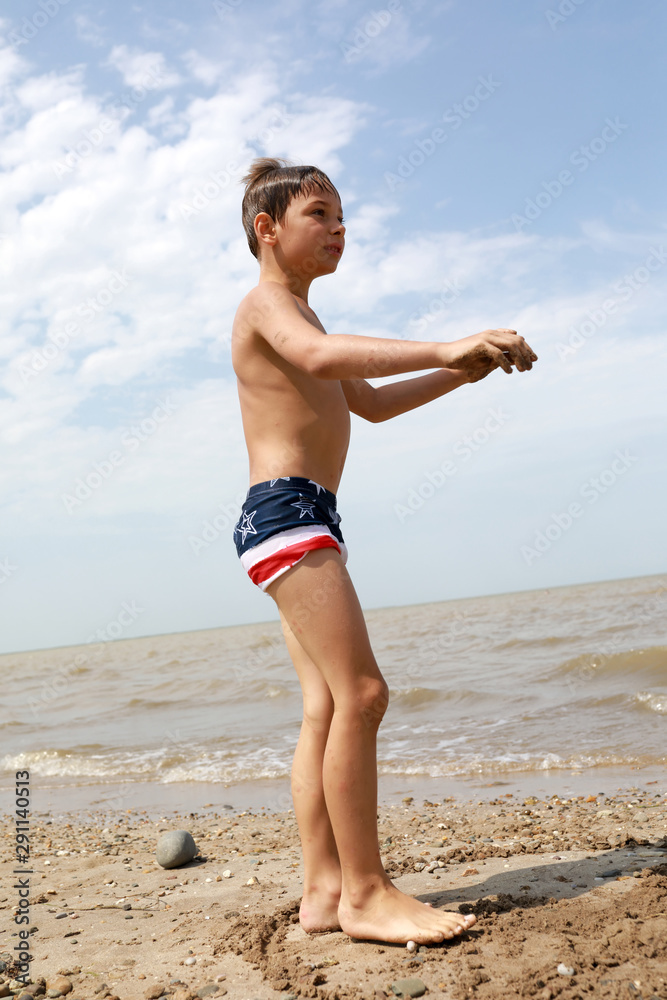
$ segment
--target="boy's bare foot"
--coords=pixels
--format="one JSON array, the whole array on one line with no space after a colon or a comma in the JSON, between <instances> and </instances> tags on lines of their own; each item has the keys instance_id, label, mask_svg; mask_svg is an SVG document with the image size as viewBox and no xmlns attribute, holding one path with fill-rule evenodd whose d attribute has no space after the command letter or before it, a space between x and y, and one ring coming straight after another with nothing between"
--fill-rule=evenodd
<instances>
[{"instance_id":1,"label":"boy's bare foot","mask_svg":"<svg viewBox=\"0 0 667 1000\"><path fill-rule=\"evenodd\" d=\"M399 943L407 943L410 939L419 944L438 943L446 939L452 939L473 926L476 921L475 916L441 910L432 907L404 894L390 882L380 884L370 890L353 905L348 898L337 908L341 929L353 938Z\"/></svg>"},{"instance_id":2,"label":"boy's bare foot","mask_svg":"<svg viewBox=\"0 0 667 1000\"><path fill-rule=\"evenodd\" d=\"M337 887L314 886L309 890L305 890L300 907L299 918L302 929L308 933L314 933L341 929L338 914L338 908L340 900L340 882Z\"/></svg>"}]
</instances>

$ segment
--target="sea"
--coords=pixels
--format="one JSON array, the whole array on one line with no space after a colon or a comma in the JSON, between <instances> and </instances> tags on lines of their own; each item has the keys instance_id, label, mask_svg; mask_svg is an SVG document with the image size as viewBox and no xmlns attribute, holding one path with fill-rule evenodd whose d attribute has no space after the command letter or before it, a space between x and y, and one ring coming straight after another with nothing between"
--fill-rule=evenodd
<instances>
[{"instance_id":1,"label":"sea","mask_svg":"<svg viewBox=\"0 0 667 1000\"><path fill-rule=\"evenodd\" d=\"M652 784L667 791L667 576L655 576L366 611L367 625L376 657L390 688L390 702L378 735L379 801L398 802L400 797L484 799L505 792L545 795L592 794ZM32 807L39 812L144 811L156 814L222 808L290 809L289 774L301 720L301 692L277 621L1 655L0 812L11 812L16 771L29 771Z\"/></svg>"}]
</instances>

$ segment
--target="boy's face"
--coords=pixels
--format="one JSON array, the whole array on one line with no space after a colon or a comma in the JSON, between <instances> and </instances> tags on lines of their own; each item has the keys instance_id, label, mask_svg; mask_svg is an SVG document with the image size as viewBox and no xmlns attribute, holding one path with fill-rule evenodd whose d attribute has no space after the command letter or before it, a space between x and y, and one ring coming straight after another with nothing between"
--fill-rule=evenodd
<instances>
[{"instance_id":1,"label":"boy's face","mask_svg":"<svg viewBox=\"0 0 667 1000\"><path fill-rule=\"evenodd\" d=\"M279 245L287 264L297 270L302 269L315 276L315 270L322 274L334 272L345 248L345 231L342 208L338 197L325 190L315 190L312 194L293 199L290 203L282 223L275 224Z\"/></svg>"}]
</instances>

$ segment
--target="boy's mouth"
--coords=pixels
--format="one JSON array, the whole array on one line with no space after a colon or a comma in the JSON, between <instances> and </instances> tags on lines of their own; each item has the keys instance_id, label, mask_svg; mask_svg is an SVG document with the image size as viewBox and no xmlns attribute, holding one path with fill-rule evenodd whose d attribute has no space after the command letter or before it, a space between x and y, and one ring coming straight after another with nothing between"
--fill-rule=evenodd
<instances>
[{"instance_id":1,"label":"boy's mouth","mask_svg":"<svg viewBox=\"0 0 667 1000\"><path fill-rule=\"evenodd\" d=\"M339 244L331 244L324 247L327 252L333 253L339 256L342 254L343 247Z\"/></svg>"}]
</instances>

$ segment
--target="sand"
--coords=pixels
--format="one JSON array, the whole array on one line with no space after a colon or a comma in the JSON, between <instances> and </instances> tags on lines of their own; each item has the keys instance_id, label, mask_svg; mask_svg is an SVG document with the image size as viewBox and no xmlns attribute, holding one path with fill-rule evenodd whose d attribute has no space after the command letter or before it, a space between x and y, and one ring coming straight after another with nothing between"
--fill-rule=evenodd
<instances>
[{"instance_id":1,"label":"sand","mask_svg":"<svg viewBox=\"0 0 667 1000\"><path fill-rule=\"evenodd\" d=\"M324 999L393 997L392 984L407 977L422 982L426 996L504 1000L515 997L667 999L667 797L654 789L627 789L614 794L542 799L507 794L482 800L410 800L380 809L379 838L384 866L401 889L435 905L477 914L478 923L458 940L408 953L405 947L352 940L340 931L308 937L298 925L301 868L298 836L293 814L202 808L199 813L158 817L136 810L112 814L31 816L30 921L33 983L66 991L70 1000L132 1000L169 994L176 1000L210 995L231 1000L304 996ZM14 818L2 819L2 959L6 961L18 940L14 915L18 899L13 851ZM198 844L200 856L182 869L163 870L155 862L156 838L167 829L188 829ZM0 997L10 995L11 965L0 976Z\"/></svg>"}]
</instances>

